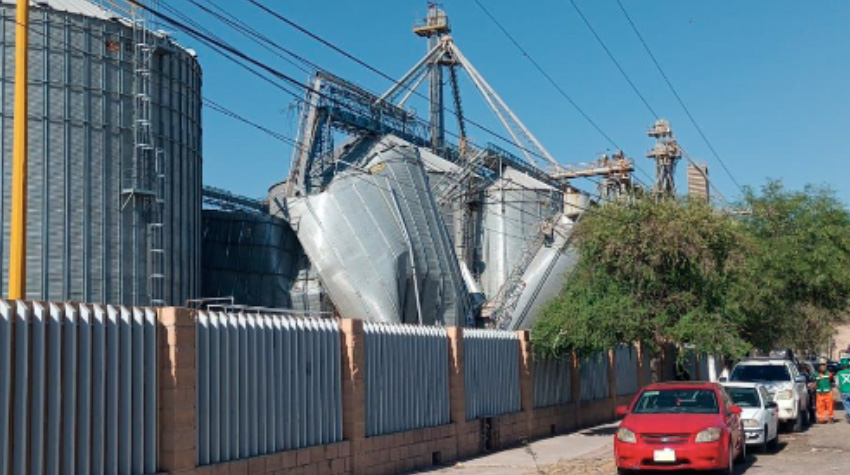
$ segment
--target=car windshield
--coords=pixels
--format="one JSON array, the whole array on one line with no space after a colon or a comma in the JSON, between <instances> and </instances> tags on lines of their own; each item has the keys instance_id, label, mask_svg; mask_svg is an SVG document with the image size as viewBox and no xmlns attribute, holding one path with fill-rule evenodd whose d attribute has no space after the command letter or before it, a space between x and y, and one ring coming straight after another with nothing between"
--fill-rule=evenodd
<instances>
[{"instance_id":1,"label":"car windshield","mask_svg":"<svg viewBox=\"0 0 850 475\"><path fill-rule=\"evenodd\" d=\"M730 379L731 381L754 382L777 381L789 381L791 378L788 368L784 365L739 365L734 370Z\"/></svg>"},{"instance_id":2,"label":"car windshield","mask_svg":"<svg viewBox=\"0 0 850 475\"><path fill-rule=\"evenodd\" d=\"M735 404L741 407L745 407L756 408L760 407L759 396L756 390L752 388L733 388L727 387L726 390L733 402Z\"/></svg>"},{"instance_id":3,"label":"car windshield","mask_svg":"<svg viewBox=\"0 0 850 475\"><path fill-rule=\"evenodd\" d=\"M698 414L719 413L717 398L714 390L708 389L663 389L661 390L649 390L642 393L635 407L633 412L637 414L691 413Z\"/></svg>"}]
</instances>

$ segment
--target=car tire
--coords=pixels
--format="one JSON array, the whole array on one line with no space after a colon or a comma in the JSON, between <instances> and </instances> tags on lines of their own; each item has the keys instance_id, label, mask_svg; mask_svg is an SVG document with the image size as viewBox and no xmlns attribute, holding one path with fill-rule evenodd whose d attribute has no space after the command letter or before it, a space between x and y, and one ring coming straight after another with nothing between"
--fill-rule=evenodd
<instances>
[{"instance_id":1,"label":"car tire","mask_svg":"<svg viewBox=\"0 0 850 475\"><path fill-rule=\"evenodd\" d=\"M777 433L776 435L773 439L769 441L769 446L772 452L774 452L777 450L779 443L779 434L777 429Z\"/></svg>"},{"instance_id":2,"label":"car tire","mask_svg":"<svg viewBox=\"0 0 850 475\"><path fill-rule=\"evenodd\" d=\"M768 440L769 434L768 429L768 425L765 425L763 431L764 429L763 435L764 433L763 440L763 441L760 447L761 454L765 454L769 453L770 449L770 441Z\"/></svg>"},{"instance_id":3,"label":"car tire","mask_svg":"<svg viewBox=\"0 0 850 475\"><path fill-rule=\"evenodd\" d=\"M620 475L632 475L633 472L631 470L623 468L619 468L618 466L617 470L617 474Z\"/></svg>"},{"instance_id":4,"label":"car tire","mask_svg":"<svg viewBox=\"0 0 850 475\"><path fill-rule=\"evenodd\" d=\"M747 457L747 446L745 440L742 440L741 445L741 450L738 455L735 459L735 461L740 462L745 462Z\"/></svg>"},{"instance_id":5,"label":"car tire","mask_svg":"<svg viewBox=\"0 0 850 475\"><path fill-rule=\"evenodd\" d=\"M734 475L735 470L734 469L734 463L735 459L734 452L734 447L730 441L728 449L727 463L727 467L718 472L724 475Z\"/></svg>"},{"instance_id":6,"label":"car tire","mask_svg":"<svg viewBox=\"0 0 850 475\"><path fill-rule=\"evenodd\" d=\"M804 428L803 423L803 411L799 410L796 418L793 423L791 430L796 433L802 432Z\"/></svg>"}]
</instances>

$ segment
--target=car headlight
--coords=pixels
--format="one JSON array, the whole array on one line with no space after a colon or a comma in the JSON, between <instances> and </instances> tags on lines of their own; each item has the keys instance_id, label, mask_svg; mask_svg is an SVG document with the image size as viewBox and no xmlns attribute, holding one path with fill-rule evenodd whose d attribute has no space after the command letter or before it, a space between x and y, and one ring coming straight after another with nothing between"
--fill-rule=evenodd
<instances>
[{"instance_id":1,"label":"car headlight","mask_svg":"<svg viewBox=\"0 0 850 475\"><path fill-rule=\"evenodd\" d=\"M777 392L775 398L778 400L788 400L793 399L793 391L789 389L788 390L784 390L780 391Z\"/></svg>"},{"instance_id":2,"label":"car headlight","mask_svg":"<svg viewBox=\"0 0 850 475\"><path fill-rule=\"evenodd\" d=\"M754 419L743 419L743 426L746 428L759 428L760 424L758 420Z\"/></svg>"},{"instance_id":3,"label":"car headlight","mask_svg":"<svg viewBox=\"0 0 850 475\"><path fill-rule=\"evenodd\" d=\"M721 433L721 429L717 427L711 427L713 428L708 428L701 431L697 434L695 442L698 443L703 443L714 442L719 440Z\"/></svg>"},{"instance_id":4,"label":"car headlight","mask_svg":"<svg viewBox=\"0 0 850 475\"><path fill-rule=\"evenodd\" d=\"M620 442L629 443L636 443L637 441L636 436L634 432L626 428L620 427L617 432L617 438Z\"/></svg>"}]
</instances>

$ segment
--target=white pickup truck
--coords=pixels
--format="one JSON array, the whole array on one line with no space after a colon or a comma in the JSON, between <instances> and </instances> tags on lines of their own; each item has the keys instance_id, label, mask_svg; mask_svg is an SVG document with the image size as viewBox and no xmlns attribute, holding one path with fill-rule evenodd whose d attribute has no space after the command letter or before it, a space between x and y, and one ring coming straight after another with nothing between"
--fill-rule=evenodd
<instances>
[{"instance_id":1,"label":"white pickup truck","mask_svg":"<svg viewBox=\"0 0 850 475\"><path fill-rule=\"evenodd\" d=\"M753 358L738 363L734 368L729 378L729 382L746 382L759 383L765 386L769 394L778 405L780 421L795 432L801 432L809 423L809 396L805 376L800 373L796 365L790 360L779 358Z\"/></svg>"}]
</instances>

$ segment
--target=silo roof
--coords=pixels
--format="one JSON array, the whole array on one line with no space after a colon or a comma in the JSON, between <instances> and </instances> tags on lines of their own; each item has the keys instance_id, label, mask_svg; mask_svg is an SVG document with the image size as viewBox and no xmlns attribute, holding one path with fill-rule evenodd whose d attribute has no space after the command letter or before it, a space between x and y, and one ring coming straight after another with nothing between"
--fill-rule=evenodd
<instances>
[{"instance_id":1,"label":"silo roof","mask_svg":"<svg viewBox=\"0 0 850 475\"><path fill-rule=\"evenodd\" d=\"M38 8L42 8L46 7L54 10L78 14L106 20L120 16L100 6L89 0L38 0L34 1L30 0L30 5ZM0 3L9 4L16 4L16 0L0 0Z\"/></svg>"}]
</instances>

